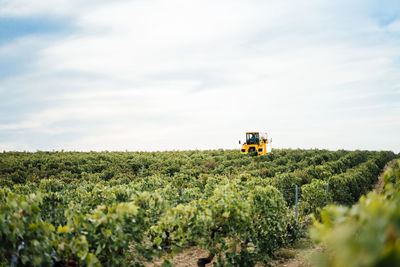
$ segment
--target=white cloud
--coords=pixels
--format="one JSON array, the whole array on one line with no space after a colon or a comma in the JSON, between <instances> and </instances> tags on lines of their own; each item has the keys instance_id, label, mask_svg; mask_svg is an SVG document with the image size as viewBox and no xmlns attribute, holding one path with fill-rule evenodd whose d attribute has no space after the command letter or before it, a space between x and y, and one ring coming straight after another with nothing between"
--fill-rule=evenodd
<instances>
[{"instance_id":1,"label":"white cloud","mask_svg":"<svg viewBox=\"0 0 400 267\"><path fill-rule=\"evenodd\" d=\"M75 16L79 14L84 14L89 12L99 4L104 4L105 0L87 0L83 1L75 0L37 0L33 1L23 0L0 0L0 16L10 16L17 17L42 15L49 16L58 16L62 15L67 16ZM118 2L118 0L114 0L113 2Z\"/></svg>"},{"instance_id":2,"label":"white cloud","mask_svg":"<svg viewBox=\"0 0 400 267\"><path fill-rule=\"evenodd\" d=\"M367 8L360 1L352 6L344 1L336 4L326 1L190 1L134 1L104 2L50 1L29 2L19 1L0 1L0 14L23 16L37 14L72 17L79 31L61 38L21 39L0 49L0 55L24 53L29 44L37 47L37 55L28 72L0 81L0 94L12 90L19 90L29 106L30 99L42 98L46 106L24 116L22 121L0 123L0 131L19 131L19 142L27 143L24 134L33 131L46 135L61 135L59 142L27 144L31 147L42 149L62 148L78 150L105 149L140 149L144 150L235 147L238 138L247 130L268 130L279 147L374 148L367 140L376 137L372 131L376 123L389 132L389 143L375 143L377 148L400 150L394 139L399 125L389 123L400 115L396 104L389 101L397 91L400 52L397 47L400 41L391 35L399 31L397 22L388 25L386 29L380 29L368 15ZM72 142L63 140L62 134L79 132ZM379 110L372 119L361 111ZM74 126L62 124L70 120ZM344 142L337 142L339 133ZM152 142L141 142L148 139Z\"/></svg>"}]
</instances>

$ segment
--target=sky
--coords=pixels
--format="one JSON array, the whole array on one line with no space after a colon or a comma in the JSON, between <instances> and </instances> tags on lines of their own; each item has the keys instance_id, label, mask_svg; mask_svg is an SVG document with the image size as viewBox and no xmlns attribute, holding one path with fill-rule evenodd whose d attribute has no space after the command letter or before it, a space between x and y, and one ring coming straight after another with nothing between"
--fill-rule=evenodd
<instances>
[{"instance_id":1,"label":"sky","mask_svg":"<svg viewBox=\"0 0 400 267\"><path fill-rule=\"evenodd\" d=\"M77 0L0 0L0 151L72 150L77 151L147 151L213 149L240 149L238 141L244 139L246 131L268 132L273 148L363 149L400 151L400 0L354 0L350 1L304 0L135 0L131 1Z\"/></svg>"}]
</instances>

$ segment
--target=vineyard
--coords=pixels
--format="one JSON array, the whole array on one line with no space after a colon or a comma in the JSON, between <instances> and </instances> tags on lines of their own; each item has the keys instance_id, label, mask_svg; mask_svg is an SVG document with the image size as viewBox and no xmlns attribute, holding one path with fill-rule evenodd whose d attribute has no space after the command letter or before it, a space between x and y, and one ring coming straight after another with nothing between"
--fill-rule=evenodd
<instances>
[{"instance_id":1,"label":"vineyard","mask_svg":"<svg viewBox=\"0 0 400 267\"><path fill-rule=\"evenodd\" d=\"M360 220L364 207L372 201L378 202L387 209L399 207L398 183L395 169L385 177L386 185L383 196L369 195L364 197L374 186L385 165L398 156L392 152L361 151L293 150L276 150L264 156L256 157L229 150L164 152L4 152L0 154L0 265L9 266L143 266L157 259L162 259L164 266L171 266L173 257L186 248L198 247L207 251L207 257L193 259L198 266L204 266L211 262L218 266L253 266L258 263L264 265L272 259L276 250L292 244L304 234L311 214L322 222L315 221L312 236L316 242L331 241L333 247L338 244L334 234L333 221L351 217L341 221ZM341 259L321 255L329 267ZM400 249L397 240L391 253L398 257ZM298 216L296 219L296 186L298 186ZM333 204L342 205L350 208L334 207ZM358 208L349 207L359 201ZM399 234L395 228L393 235Z\"/></svg>"}]
</instances>

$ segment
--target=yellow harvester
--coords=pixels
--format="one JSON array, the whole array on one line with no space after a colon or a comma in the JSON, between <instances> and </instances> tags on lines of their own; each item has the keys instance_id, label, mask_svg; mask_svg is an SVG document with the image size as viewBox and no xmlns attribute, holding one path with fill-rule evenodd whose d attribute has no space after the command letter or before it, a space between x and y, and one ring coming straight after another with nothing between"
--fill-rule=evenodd
<instances>
[{"instance_id":1,"label":"yellow harvester","mask_svg":"<svg viewBox=\"0 0 400 267\"><path fill-rule=\"evenodd\" d=\"M246 142L242 145L241 152L243 154L251 153L257 155L263 155L267 153L267 144L273 141L270 138L268 141L267 135L266 133L252 132L246 132ZM241 144L241 141L239 141L239 144Z\"/></svg>"}]
</instances>

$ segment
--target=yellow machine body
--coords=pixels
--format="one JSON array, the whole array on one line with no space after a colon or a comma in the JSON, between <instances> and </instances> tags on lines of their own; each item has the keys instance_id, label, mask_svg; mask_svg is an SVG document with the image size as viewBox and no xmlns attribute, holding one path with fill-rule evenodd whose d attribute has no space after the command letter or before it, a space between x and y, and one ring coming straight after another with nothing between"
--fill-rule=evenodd
<instances>
[{"instance_id":1,"label":"yellow machine body","mask_svg":"<svg viewBox=\"0 0 400 267\"><path fill-rule=\"evenodd\" d=\"M262 133L256 132L246 132L246 141L242 146L240 152L243 154L253 153L259 155L265 155L267 152L267 144L273 140L268 140L266 133L260 134Z\"/></svg>"}]
</instances>

